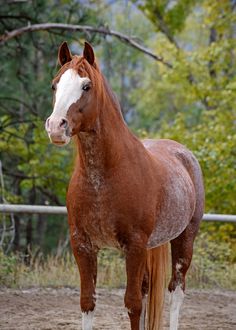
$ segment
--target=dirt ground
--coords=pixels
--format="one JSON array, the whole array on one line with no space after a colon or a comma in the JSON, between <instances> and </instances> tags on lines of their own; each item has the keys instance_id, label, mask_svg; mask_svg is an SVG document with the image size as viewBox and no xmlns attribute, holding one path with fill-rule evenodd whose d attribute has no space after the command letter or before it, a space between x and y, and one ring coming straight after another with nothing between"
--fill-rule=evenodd
<instances>
[{"instance_id":1,"label":"dirt ground","mask_svg":"<svg viewBox=\"0 0 236 330\"><path fill-rule=\"evenodd\" d=\"M79 290L65 288L57 289L50 289L13 290L5 289L0 291L0 329L7 330L59 330L63 329L70 330L81 329L81 315L79 305ZM219 330L224 329L231 330L236 329L236 293L221 291L210 291L188 290L185 299L180 318L180 324L179 329L192 330ZM97 307L94 322L94 330L126 330L130 329L127 315L123 305L123 290L111 290L99 289L98 295ZM164 329L168 329L168 302L167 304L164 317Z\"/></svg>"}]
</instances>

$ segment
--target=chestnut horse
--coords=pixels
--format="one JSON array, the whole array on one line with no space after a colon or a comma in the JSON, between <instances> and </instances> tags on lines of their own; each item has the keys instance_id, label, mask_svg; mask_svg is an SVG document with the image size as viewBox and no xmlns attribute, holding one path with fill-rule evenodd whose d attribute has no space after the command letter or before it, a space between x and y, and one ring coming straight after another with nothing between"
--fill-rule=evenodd
<instances>
[{"instance_id":1,"label":"chestnut horse","mask_svg":"<svg viewBox=\"0 0 236 330\"><path fill-rule=\"evenodd\" d=\"M172 265L172 274L168 289L170 293L170 330L177 329L180 306L183 300L185 285L185 276L191 261L194 241L203 214L204 200L204 191L201 170L198 162L191 152L177 142L169 140L146 140L142 142L130 132L123 119L118 101L100 71L94 56L93 48L86 42L82 56L72 55L65 41L59 48L58 58L61 68L51 84L54 94L54 106L52 114L46 121L45 126L51 142L59 146L66 145L74 135L78 149L78 153L73 174L70 181L67 194L68 219L72 249L80 272L81 286L80 301L82 313L82 330L91 330L96 299L95 292L97 273L97 252L105 246L115 247L124 251L126 258L127 285L124 300L133 330L145 330L145 322L150 330L160 329L160 323L163 304L167 257L168 241L171 245Z\"/></svg>"}]
</instances>

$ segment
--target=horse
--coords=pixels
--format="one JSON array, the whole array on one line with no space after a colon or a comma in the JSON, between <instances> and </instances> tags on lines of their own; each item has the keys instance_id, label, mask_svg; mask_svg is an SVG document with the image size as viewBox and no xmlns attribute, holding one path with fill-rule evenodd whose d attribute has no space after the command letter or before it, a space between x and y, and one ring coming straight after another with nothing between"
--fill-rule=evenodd
<instances>
[{"instance_id":1,"label":"horse","mask_svg":"<svg viewBox=\"0 0 236 330\"><path fill-rule=\"evenodd\" d=\"M193 244L203 215L204 203L204 188L200 165L193 154L184 146L175 141L164 139L156 140L148 139L141 141L130 131L123 118L118 100L100 70L91 45L85 41L83 55L72 55L65 41L58 49L58 59L60 69L52 81L53 99L53 111L45 123L45 128L52 143L58 146L64 146L73 138L78 150L72 175L68 187L66 201L71 245L80 275L80 304L82 312L82 330L92 330L93 318L96 302L97 256L99 250L104 247L114 247L122 250L125 255L127 282L124 300L128 313L132 330L144 330L146 325L149 330L161 329L161 320L168 264L168 241L171 247L172 273L168 288L170 295L170 330L177 329L180 308L184 297L186 273L190 265L193 251Z\"/></svg>"}]
</instances>

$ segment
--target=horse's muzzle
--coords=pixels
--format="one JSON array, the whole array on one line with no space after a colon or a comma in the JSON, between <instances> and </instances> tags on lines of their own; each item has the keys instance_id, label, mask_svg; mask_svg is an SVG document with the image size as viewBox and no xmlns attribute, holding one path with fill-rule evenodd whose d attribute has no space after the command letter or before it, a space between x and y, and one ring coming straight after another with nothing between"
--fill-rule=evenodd
<instances>
[{"instance_id":1,"label":"horse's muzzle","mask_svg":"<svg viewBox=\"0 0 236 330\"><path fill-rule=\"evenodd\" d=\"M45 128L52 143L59 146L63 146L69 143L70 141L69 127L68 122L66 118L62 118L52 117L52 116L48 118L47 119L45 123Z\"/></svg>"}]
</instances>

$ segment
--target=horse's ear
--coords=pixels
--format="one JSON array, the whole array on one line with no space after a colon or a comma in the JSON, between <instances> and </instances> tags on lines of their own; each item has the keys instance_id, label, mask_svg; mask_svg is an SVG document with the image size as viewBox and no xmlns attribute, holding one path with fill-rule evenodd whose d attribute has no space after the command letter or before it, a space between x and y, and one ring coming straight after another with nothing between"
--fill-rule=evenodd
<instances>
[{"instance_id":1,"label":"horse's ear","mask_svg":"<svg viewBox=\"0 0 236 330\"><path fill-rule=\"evenodd\" d=\"M58 61L61 66L62 66L66 63L72 60L72 56L67 44L68 43L64 41L60 46L58 52Z\"/></svg>"},{"instance_id":2,"label":"horse's ear","mask_svg":"<svg viewBox=\"0 0 236 330\"><path fill-rule=\"evenodd\" d=\"M94 63L95 58L93 49L91 45L87 42L85 42L84 47L83 53L83 57L88 61L90 65L93 65Z\"/></svg>"}]
</instances>

